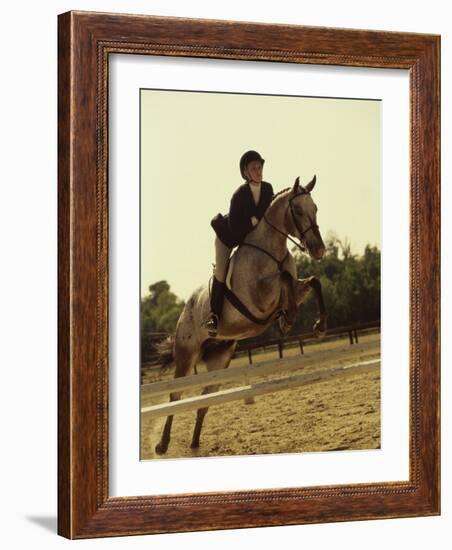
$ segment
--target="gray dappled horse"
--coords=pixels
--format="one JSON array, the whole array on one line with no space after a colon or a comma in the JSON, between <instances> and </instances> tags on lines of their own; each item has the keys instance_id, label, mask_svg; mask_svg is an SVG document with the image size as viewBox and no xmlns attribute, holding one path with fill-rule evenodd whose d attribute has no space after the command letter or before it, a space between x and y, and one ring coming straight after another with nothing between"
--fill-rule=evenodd
<instances>
[{"instance_id":1,"label":"gray dappled horse","mask_svg":"<svg viewBox=\"0 0 452 550\"><path fill-rule=\"evenodd\" d=\"M325 247L316 220L317 208L310 194L315 185L316 176L303 188L297 178L293 187L284 190L275 195L262 220L247 236L235 254L230 289L248 310L251 316L246 316L230 303L229 299L225 299L217 335L214 339L209 336L202 322L208 317L210 310L209 288L205 285L195 291L186 304L179 318L174 336L159 346L163 364L175 363L175 378L189 375L198 361L204 360L208 371L228 368L238 340L259 335L268 328L282 310L294 321L298 305L302 303L311 289L315 292L319 304L320 316L314 325L314 331L321 336L326 330L326 315L319 279L312 277L298 280L295 262L287 248L287 239L294 235L314 259L323 258ZM173 416L169 415L166 420L161 439L155 449L158 454L166 453L169 444ZM209 407L198 409L191 447L199 448L202 423ZM204 387L203 394L218 391L219 384ZM170 401L180 400L181 392L170 393Z\"/></svg>"}]
</instances>

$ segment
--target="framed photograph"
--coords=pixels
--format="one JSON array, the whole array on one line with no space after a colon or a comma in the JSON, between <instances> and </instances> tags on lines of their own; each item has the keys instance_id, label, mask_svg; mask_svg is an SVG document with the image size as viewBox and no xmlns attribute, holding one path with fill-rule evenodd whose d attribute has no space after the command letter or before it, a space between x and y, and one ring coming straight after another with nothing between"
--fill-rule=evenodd
<instances>
[{"instance_id":1,"label":"framed photograph","mask_svg":"<svg viewBox=\"0 0 452 550\"><path fill-rule=\"evenodd\" d=\"M440 258L439 36L428 35L69 11L59 17L59 163L58 167L59 225L59 471L58 533L69 538L81 538L433 515L440 514L439 334Z\"/></svg>"}]
</instances>

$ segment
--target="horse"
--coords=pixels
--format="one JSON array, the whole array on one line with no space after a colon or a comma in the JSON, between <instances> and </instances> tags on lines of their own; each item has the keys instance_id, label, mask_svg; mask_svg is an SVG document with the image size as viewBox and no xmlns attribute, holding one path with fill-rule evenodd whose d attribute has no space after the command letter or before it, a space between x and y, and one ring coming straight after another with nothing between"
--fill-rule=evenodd
<instances>
[{"instance_id":1,"label":"horse","mask_svg":"<svg viewBox=\"0 0 452 550\"><path fill-rule=\"evenodd\" d=\"M293 186L281 191L274 196L264 216L234 253L232 274L230 285L233 295L246 307L240 311L232 304L227 293L215 338L210 337L203 323L210 313L209 285L203 286L194 291L181 313L176 326L175 335L159 345L159 350L163 367L175 362L175 378L189 375L199 360L204 361L208 371L228 368L238 340L259 335L265 331L280 313L285 312L292 322L298 307L305 299L311 289L315 292L319 307L319 317L314 324L314 332L321 337L326 331L326 314L320 282L315 276L297 280L297 272L294 257L287 251L287 239L298 245L291 237L297 238L313 259L321 259L326 250L317 223L317 208L311 196L316 180L315 176L304 188L297 177ZM160 441L154 449L158 455L166 454L170 440L173 415L169 415L166 420ZM199 448L201 430L208 407L198 409L191 444L192 449ZM219 384L213 384L203 388L202 395L218 391ZM181 399L181 392L172 392L169 397L171 402Z\"/></svg>"}]
</instances>

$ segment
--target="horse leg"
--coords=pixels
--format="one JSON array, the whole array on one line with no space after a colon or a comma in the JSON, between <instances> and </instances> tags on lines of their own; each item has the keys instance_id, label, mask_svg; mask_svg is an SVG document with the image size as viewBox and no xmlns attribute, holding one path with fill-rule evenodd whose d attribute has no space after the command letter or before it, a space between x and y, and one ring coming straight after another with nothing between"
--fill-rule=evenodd
<instances>
[{"instance_id":1,"label":"horse leg","mask_svg":"<svg viewBox=\"0 0 452 550\"><path fill-rule=\"evenodd\" d=\"M200 436L204 418L208 410L208 407L204 407L197 410L197 415L196 422L192 437L191 448L199 448L200 444ZM212 385L208 386L203 389L202 394L203 395L217 391L220 385L216 384L217 385Z\"/></svg>"},{"instance_id":2,"label":"horse leg","mask_svg":"<svg viewBox=\"0 0 452 550\"><path fill-rule=\"evenodd\" d=\"M298 281L297 276L297 269L295 261L292 255L290 253L285 261L281 276L281 282L284 292L284 298L285 306L283 311L283 315L279 318L279 327L282 334L287 334L291 329L296 320L296 318L298 311L297 292L296 287Z\"/></svg>"},{"instance_id":3,"label":"horse leg","mask_svg":"<svg viewBox=\"0 0 452 550\"><path fill-rule=\"evenodd\" d=\"M193 369L197 362L198 354L194 349L181 348L176 345L175 356L176 369L174 378L177 378L185 376ZM169 415L166 420L160 441L155 448L155 452L158 454L162 454L166 453L170 442L170 438L173 419L173 415ZM182 392L172 392L170 395L170 402L179 400Z\"/></svg>"},{"instance_id":4,"label":"horse leg","mask_svg":"<svg viewBox=\"0 0 452 550\"><path fill-rule=\"evenodd\" d=\"M208 371L223 369L228 367L233 355L235 349L236 343L235 341L226 341L205 350L203 356ZM204 419L209 407L204 407L197 410L197 416L191 444L191 448L198 448L200 445L200 436ZM217 391L220 385L216 384L205 387L202 392L203 395Z\"/></svg>"},{"instance_id":5,"label":"horse leg","mask_svg":"<svg viewBox=\"0 0 452 550\"><path fill-rule=\"evenodd\" d=\"M297 305L300 305L305 299L310 290L314 291L317 300L319 311L319 317L314 324L313 329L316 334L321 337L325 335L327 328L327 315L323 297L322 289L320 280L314 276L303 279L298 279L295 286L295 292Z\"/></svg>"},{"instance_id":6,"label":"horse leg","mask_svg":"<svg viewBox=\"0 0 452 550\"><path fill-rule=\"evenodd\" d=\"M286 271L282 272L282 281L285 286L287 299L287 309L285 315L286 324L292 326L295 322L298 309L298 305L296 299L295 287L297 280L293 278L291 274Z\"/></svg>"},{"instance_id":7,"label":"horse leg","mask_svg":"<svg viewBox=\"0 0 452 550\"><path fill-rule=\"evenodd\" d=\"M173 419L173 414L167 417L162 434L160 441L155 448L155 452L160 455L166 453L169 445L172 425ZM170 393L170 402L175 401L180 399L181 392L177 393Z\"/></svg>"}]
</instances>

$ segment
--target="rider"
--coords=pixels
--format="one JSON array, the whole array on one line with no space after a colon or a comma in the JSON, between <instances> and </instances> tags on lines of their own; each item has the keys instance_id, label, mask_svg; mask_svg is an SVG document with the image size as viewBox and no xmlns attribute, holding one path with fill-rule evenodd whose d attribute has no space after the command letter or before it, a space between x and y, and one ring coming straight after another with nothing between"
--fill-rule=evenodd
<instances>
[{"instance_id":1,"label":"rider","mask_svg":"<svg viewBox=\"0 0 452 550\"><path fill-rule=\"evenodd\" d=\"M223 307L225 281L228 262L231 250L243 242L247 234L253 230L265 213L273 197L273 189L271 184L262 180L264 160L258 152L251 150L243 154L239 162L240 172L245 181L233 194L230 204L229 214L224 215L218 214L212 219L211 224L216 234L215 243L215 253L216 259L210 301L211 313L205 324L210 336L216 336L219 318Z\"/></svg>"}]
</instances>

